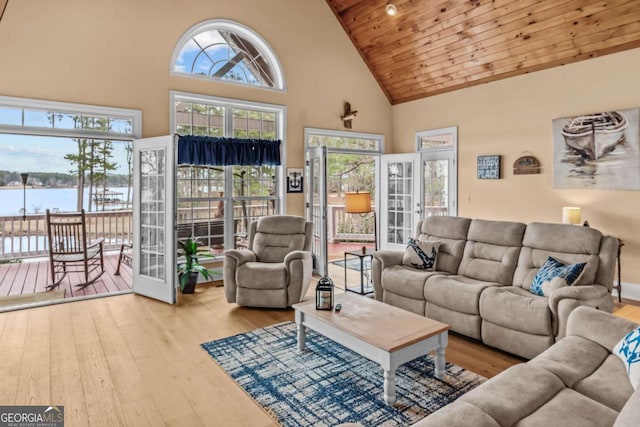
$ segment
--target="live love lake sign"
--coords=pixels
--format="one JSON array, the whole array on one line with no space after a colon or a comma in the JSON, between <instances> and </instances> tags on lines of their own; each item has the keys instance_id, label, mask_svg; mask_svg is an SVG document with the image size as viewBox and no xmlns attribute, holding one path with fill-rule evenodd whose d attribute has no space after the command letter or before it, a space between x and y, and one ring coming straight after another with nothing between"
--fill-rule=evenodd
<instances>
[{"instance_id":1,"label":"live love lake sign","mask_svg":"<svg viewBox=\"0 0 640 427\"><path fill-rule=\"evenodd\" d=\"M477 156L477 179L500 179L500 155L488 155L484 156Z\"/></svg>"}]
</instances>

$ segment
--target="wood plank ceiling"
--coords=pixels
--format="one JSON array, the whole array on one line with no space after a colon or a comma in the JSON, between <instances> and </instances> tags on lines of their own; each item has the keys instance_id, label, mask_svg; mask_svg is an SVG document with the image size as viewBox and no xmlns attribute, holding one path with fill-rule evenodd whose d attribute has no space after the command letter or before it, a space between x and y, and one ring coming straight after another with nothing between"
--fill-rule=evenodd
<instances>
[{"instance_id":1,"label":"wood plank ceiling","mask_svg":"<svg viewBox=\"0 0 640 427\"><path fill-rule=\"evenodd\" d=\"M504 78L591 58L640 46L640 0L390 0L398 9L397 16L388 16L384 10L388 0L326 0L393 105ZM616 78L614 69L608 78Z\"/></svg>"}]
</instances>

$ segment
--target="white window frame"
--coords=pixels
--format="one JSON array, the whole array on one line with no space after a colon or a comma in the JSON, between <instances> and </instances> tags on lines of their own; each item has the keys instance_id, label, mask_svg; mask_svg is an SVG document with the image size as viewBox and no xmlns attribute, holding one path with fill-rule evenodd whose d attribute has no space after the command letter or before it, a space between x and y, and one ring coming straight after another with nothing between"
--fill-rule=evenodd
<instances>
[{"instance_id":1,"label":"white window frame","mask_svg":"<svg viewBox=\"0 0 640 427\"><path fill-rule=\"evenodd\" d=\"M262 103L251 101L219 97L176 91L170 91L170 133L176 134L175 111L175 102L197 103L214 104L222 106L226 109L256 109L276 114L277 120L277 135L281 142L280 150L281 156L281 165L277 170L277 181L279 198L278 203L278 211L282 213L286 213L286 181L285 177L286 161L286 125L287 107L282 105Z\"/></svg>"},{"instance_id":2,"label":"white window frame","mask_svg":"<svg viewBox=\"0 0 640 427\"><path fill-rule=\"evenodd\" d=\"M212 19L195 24L185 32L176 45L172 54L169 71L170 75L238 85L245 87L257 88L267 90L282 92L286 92L286 84L283 69L281 63L274 50L265 39L249 27L238 22L226 19ZM175 70L176 61L183 48L189 40L198 34L210 30L220 30L234 32L246 38L258 48L262 52L273 69L275 80L275 87L260 86L248 84L231 80L227 80L189 73Z\"/></svg>"},{"instance_id":3,"label":"white window frame","mask_svg":"<svg viewBox=\"0 0 640 427\"><path fill-rule=\"evenodd\" d=\"M116 118L132 120L132 133L121 133L105 131L93 131L82 129L62 129L58 128L0 124L0 132L29 135L52 136L79 138L101 139L130 141L142 137L142 114L140 110L71 103L56 101L50 101L27 98L0 96L0 107L5 107L56 113L101 115Z\"/></svg>"}]
</instances>

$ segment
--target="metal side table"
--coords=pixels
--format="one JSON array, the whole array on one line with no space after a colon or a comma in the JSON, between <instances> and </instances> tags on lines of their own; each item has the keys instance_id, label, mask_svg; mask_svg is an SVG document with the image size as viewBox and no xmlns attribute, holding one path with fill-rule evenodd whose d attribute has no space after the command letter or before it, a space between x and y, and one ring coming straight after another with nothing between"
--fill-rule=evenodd
<instances>
[{"instance_id":1,"label":"metal side table","mask_svg":"<svg viewBox=\"0 0 640 427\"><path fill-rule=\"evenodd\" d=\"M347 251L344 255L344 277L345 291L353 292L362 295L373 294L373 287L371 273L372 260L373 250L368 248L364 251L360 250L356 251ZM348 261L354 259L356 256L359 260L360 283L359 287L350 287L348 281ZM368 266L366 262L368 259Z\"/></svg>"}]
</instances>

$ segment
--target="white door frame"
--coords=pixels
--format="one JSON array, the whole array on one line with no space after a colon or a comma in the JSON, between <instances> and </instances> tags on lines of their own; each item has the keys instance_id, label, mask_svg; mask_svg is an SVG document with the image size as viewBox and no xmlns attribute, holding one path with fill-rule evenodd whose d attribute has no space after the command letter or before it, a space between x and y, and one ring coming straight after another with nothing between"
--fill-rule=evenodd
<instances>
[{"instance_id":1,"label":"white door frame","mask_svg":"<svg viewBox=\"0 0 640 427\"><path fill-rule=\"evenodd\" d=\"M312 241L312 254L315 258L314 261L314 271L323 276L328 275L328 254L327 231L327 185L326 168L327 148L324 146L307 148L306 153L306 169L305 173L308 178L307 182L306 201L306 215L307 221L313 222ZM320 212L314 212L314 194L317 193L319 198L318 208ZM314 161L318 161L319 179L313 179L314 175ZM316 238L319 244L319 248L315 248Z\"/></svg>"}]
</instances>

